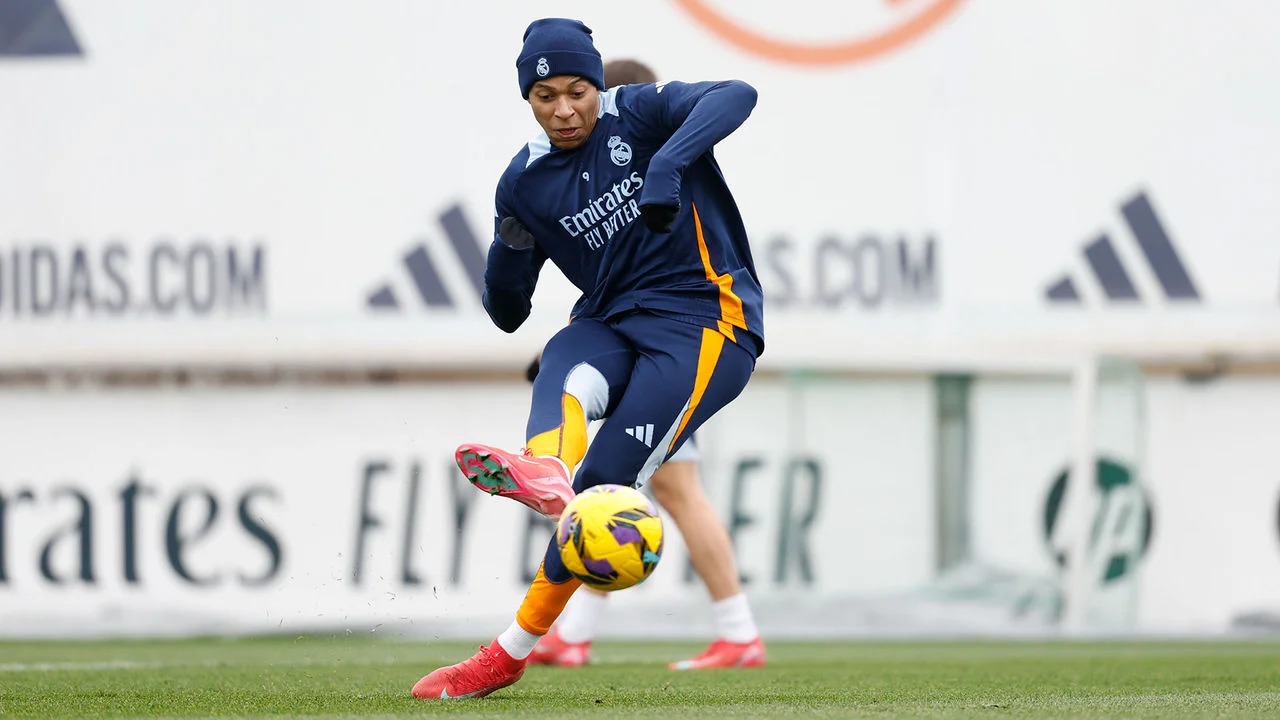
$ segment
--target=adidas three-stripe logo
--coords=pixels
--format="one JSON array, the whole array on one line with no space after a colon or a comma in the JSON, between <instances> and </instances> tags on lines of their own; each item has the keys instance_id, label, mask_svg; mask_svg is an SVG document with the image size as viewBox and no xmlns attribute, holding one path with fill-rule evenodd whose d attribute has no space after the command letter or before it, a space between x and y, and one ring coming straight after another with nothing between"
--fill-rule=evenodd
<instances>
[{"instance_id":1,"label":"adidas three-stripe logo","mask_svg":"<svg viewBox=\"0 0 1280 720\"><path fill-rule=\"evenodd\" d=\"M653 448L653 438L654 424L647 424L645 425L638 425L633 428L626 428L625 432L643 443L648 447Z\"/></svg>"},{"instance_id":2,"label":"adidas three-stripe logo","mask_svg":"<svg viewBox=\"0 0 1280 720\"><path fill-rule=\"evenodd\" d=\"M479 242L467 221L461 205L455 205L441 214L439 221L451 248L461 267L471 290L479 298L483 293L486 258ZM450 292L437 265L429 253L426 244L420 242L403 257L402 263L419 297L426 306L434 308L454 308L458 303ZM397 310L403 307L392 283L385 283L367 297L367 306L371 308Z\"/></svg>"},{"instance_id":3,"label":"adidas three-stripe logo","mask_svg":"<svg viewBox=\"0 0 1280 720\"><path fill-rule=\"evenodd\" d=\"M0 4L0 57L82 56L83 52L57 0L2 0Z\"/></svg>"},{"instance_id":4,"label":"adidas three-stripe logo","mask_svg":"<svg viewBox=\"0 0 1280 720\"><path fill-rule=\"evenodd\" d=\"M1156 280L1167 299L1198 302L1201 296L1147 196L1140 193L1121 206L1122 214ZM1103 233L1083 248L1084 259L1108 301L1120 301L1141 302L1139 292L1109 236ZM1077 286L1069 273L1052 282L1044 292L1048 302L1077 304L1082 302Z\"/></svg>"}]
</instances>

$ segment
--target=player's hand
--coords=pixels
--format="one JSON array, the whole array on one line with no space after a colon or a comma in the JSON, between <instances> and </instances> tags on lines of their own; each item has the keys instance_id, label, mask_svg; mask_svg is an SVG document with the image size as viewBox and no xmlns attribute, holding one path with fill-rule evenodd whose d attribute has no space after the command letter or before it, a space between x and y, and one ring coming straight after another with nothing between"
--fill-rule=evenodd
<instances>
[{"instance_id":1,"label":"player's hand","mask_svg":"<svg viewBox=\"0 0 1280 720\"><path fill-rule=\"evenodd\" d=\"M671 226L680 211L680 205L647 204L640 206L640 213L649 230L656 233L671 233Z\"/></svg>"},{"instance_id":2,"label":"player's hand","mask_svg":"<svg viewBox=\"0 0 1280 720\"><path fill-rule=\"evenodd\" d=\"M534 237L520 221L514 217L506 217L501 221L498 232L501 239L505 244L514 249L525 249L534 246Z\"/></svg>"}]
</instances>

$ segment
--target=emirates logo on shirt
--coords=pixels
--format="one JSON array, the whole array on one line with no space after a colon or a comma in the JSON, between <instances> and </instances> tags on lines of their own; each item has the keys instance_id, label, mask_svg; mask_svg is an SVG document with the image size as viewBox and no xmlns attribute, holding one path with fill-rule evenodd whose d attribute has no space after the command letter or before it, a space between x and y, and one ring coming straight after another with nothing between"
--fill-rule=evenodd
<instances>
[{"instance_id":1,"label":"emirates logo on shirt","mask_svg":"<svg viewBox=\"0 0 1280 720\"><path fill-rule=\"evenodd\" d=\"M600 196L574 214L562 217L559 222L569 235L576 238L582 236L591 250L596 250L604 246L613 235L627 226L640 214L637 201L634 197L644 185L643 176L633 171L629 177L621 180Z\"/></svg>"}]
</instances>

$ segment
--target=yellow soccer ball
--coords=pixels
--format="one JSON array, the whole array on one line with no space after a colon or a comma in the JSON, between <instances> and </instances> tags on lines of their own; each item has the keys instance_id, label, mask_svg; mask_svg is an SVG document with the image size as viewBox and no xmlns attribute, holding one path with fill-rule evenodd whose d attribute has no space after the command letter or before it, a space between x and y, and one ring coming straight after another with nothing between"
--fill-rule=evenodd
<instances>
[{"instance_id":1,"label":"yellow soccer ball","mask_svg":"<svg viewBox=\"0 0 1280 720\"><path fill-rule=\"evenodd\" d=\"M556 538L562 560L569 571L588 586L605 591L621 590L639 584L652 573L661 557L664 537L662 520L654 505L640 492L630 487L606 484L590 488L579 494L567 505L558 524Z\"/></svg>"}]
</instances>

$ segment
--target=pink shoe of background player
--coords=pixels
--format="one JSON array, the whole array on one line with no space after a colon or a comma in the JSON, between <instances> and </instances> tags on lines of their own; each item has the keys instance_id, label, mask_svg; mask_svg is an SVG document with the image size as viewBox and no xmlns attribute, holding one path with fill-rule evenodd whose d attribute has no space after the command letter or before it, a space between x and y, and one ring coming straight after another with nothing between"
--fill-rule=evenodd
<instances>
[{"instance_id":1,"label":"pink shoe of background player","mask_svg":"<svg viewBox=\"0 0 1280 720\"><path fill-rule=\"evenodd\" d=\"M766 661L765 647L761 638L757 638L749 643L735 643L722 639L715 640L704 652L692 659L670 663L669 668L673 670L686 670L746 667L759 667L764 665Z\"/></svg>"},{"instance_id":2,"label":"pink shoe of background player","mask_svg":"<svg viewBox=\"0 0 1280 720\"><path fill-rule=\"evenodd\" d=\"M560 635L557 629L553 627L551 631L540 640L527 660L528 664L564 667L580 667L588 663L591 643L590 641L575 643L566 642Z\"/></svg>"}]
</instances>

